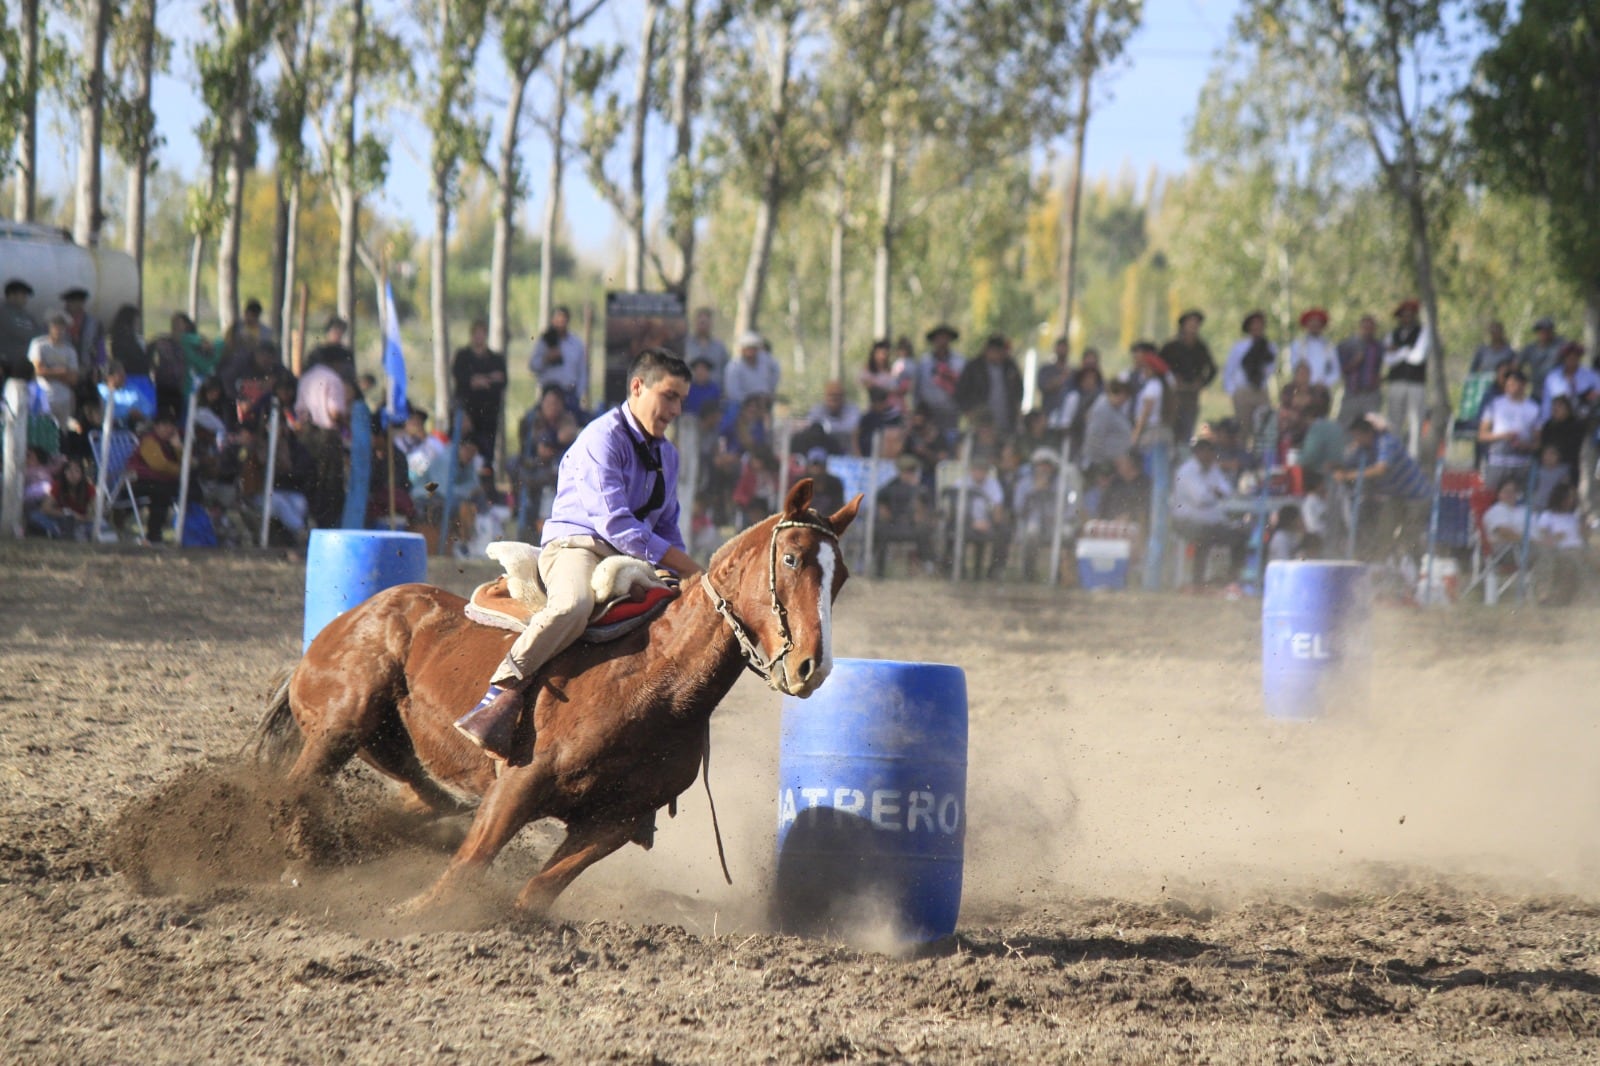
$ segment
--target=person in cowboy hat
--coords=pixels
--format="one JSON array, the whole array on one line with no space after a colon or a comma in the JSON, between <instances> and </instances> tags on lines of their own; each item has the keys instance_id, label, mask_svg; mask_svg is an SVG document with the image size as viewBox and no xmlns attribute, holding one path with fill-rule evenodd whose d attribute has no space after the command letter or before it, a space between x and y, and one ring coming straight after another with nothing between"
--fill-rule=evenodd
<instances>
[{"instance_id":1,"label":"person in cowboy hat","mask_svg":"<svg viewBox=\"0 0 1600 1066\"><path fill-rule=\"evenodd\" d=\"M1041 551L1047 552L1054 538L1060 458L1058 453L1047 447L1038 447L1030 454L1028 466L1019 474L1013 493L1013 510L1016 516L1017 536L1022 555L1022 572L1024 581L1031 583L1037 579L1038 561ZM1063 515L1064 522L1070 520L1067 515ZM1064 536L1064 545L1071 538Z\"/></svg>"},{"instance_id":2,"label":"person in cowboy hat","mask_svg":"<svg viewBox=\"0 0 1600 1066\"><path fill-rule=\"evenodd\" d=\"M1224 510L1223 504L1234 492L1234 485L1217 463L1218 449L1210 434L1197 435L1192 444L1192 454L1176 471L1170 502L1172 525L1178 535L1196 546L1194 584L1198 586L1205 583L1205 566L1199 561L1207 559L1213 546L1227 546L1231 557L1230 581L1242 567L1248 542L1247 529Z\"/></svg>"},{"instance_id":3,"label":"person in cowboy hat","mask_svg":"<svg viewBox=\"0 0 1600 1066\"><path fill-rule=\"evenodd\" d=\"M1405 299L1397 306L1394 313L1396 324L1385 341L1386 420L1405 440L1409 454L1415 457L1421 448L1421 427L1427 412L1426 382L1427 354L1431 341L1429 333L1419 319L1419 303L1414 299Z\"/></svg>"},{"instance_id":4,"label":"person in cowboy hat","mask_svg":"<svg viewBox=\"0 0 1600 1066\"><path fill-rule=\"evenodd\" d=\"M1277 356L1276 349L1266 338L1266 318L1263 312L1256 310L1247 314L1241 324L1242 338L1231 347L1222 375L1223 388L1232 399L1235 417L1249 438L1254 438L1258 413L1270 407L1271 399L1268 388Z\"/></svg>"},{"instance_id":5,"label":"person in cowboy hat","mask_svg":"<svg viewBox=\"0 0 1600 1066\"><path fill-rule=\"evenodd\" d=\"M764 397L769 412L782 375L776 358L767 350L766 342L760 334L752 330L746 330L740 337L738 343L738 355L728 363L724 371L723 398L730 410L738 411L747 399L756 396Z\"/></svg>"},{"instance_id":6,"label":"person in cowboy hat","mask_svg":"<svg viewBox=\"0 0 1600 1066\"><path fill-rule=\"evenodd\" d=\"M931 348L918 358L914 372L911 392L915 405L926 412L929 418L942 433L953 432L959 422L960 412L956 397L957 384L967 361L951 346L960 333L950 325L942 323L929 330L925 336Z\"/></svg>"},{"instance_id":7,"label":"person in cowboy hat","mask_svg":"<svg viewBox=\"0 0 1600 1066\"><path fill-rule=\"evenodd\" d=\"M77 353L79 367L85 379L97 380L107 361L106 332L100 320L87 310L87 304L90 294L88 290L80 286L73 286L61 294L64 310L69 320L68 337Z\"/></svg>"},{"instance_id":8,"label":"person in cowboy hat","mask_svg":"<svg viewBox=\"0 0 1600 1066\"><path fill-rule=\"evenodd\" d=\"M1180 315L1177 322L1178 333L1160 349L1159 355L1171 370L1176 408L1173 425L1174 437L1186 440L1193 433L1198 417L1200 392L1217 377L1217 368L1209 348L1198 334L1206 316L1199 309L1190 309Z\"/></svg>"},{"instance_id":9,"label":"person in cowboy hat","mask_svg":"<svg viewBox=\"0 0 1600 1066\"><path fill-rule=\"evenodd\" d=\"M1547 315L1535 321L1533 327L1534 339L1522 349L1519 358L1533 388L1535 399L1541 398L1543 385L1550 372L1559 364L1562 350L1567 342L1557 333L1553 319Z\"/></svg>"},{"instance_id":10,"label":"person in cowboy hat","mask_svg":"<svg viewBox=\"0 0 1600 1066\"><path fill-rule=\"evenodd\" d=\"M1304 311L1298 320L1305 333L1291 344L1290 369L1307 366L1310 373L1309 384L1323 386L1332 389L1341 381L1341 368L1336 348L1324 334L1330 317L1320 306Z\"/></svg>"},{"instance_id":11,"label":"person in cowboy hat","mask_svg":"<svg viewBox=\"0 0 1600 1066\"><path fill-rule=\"evenodd\" d=\"M985 341L980 358L969 362L962 370L957 380L956 401L961 412L971 418L986 418L1002 438L1010 436L1017 429L1024 389L1023 375L1010 353L1010 343L1003 335L992 334Z\"/></svg>"},{"instance_id":12,"label":"person in cowboy hat","mask_svg":"<svg viewBox=\"0 0 1600 1066\"><path fill-rule=\"evenodd\" d=\"M18 278L12 278L5 284L4 303L0 307L0 384L12 376L31 381L34 369L29 359L29 350L34 338L44 333L46 329L26 307L34 292L30 283Z\"/></svg>"}]
</instances>

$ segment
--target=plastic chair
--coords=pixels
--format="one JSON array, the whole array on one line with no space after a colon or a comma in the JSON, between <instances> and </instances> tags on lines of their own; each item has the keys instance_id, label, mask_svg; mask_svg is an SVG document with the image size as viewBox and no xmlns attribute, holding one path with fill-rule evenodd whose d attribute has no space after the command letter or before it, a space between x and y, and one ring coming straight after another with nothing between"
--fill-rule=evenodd
<instances>
[{"instance_id":1,"label":"plastic chair","mask_svg":"<svg viewBox=\"0 0 1600 1066\"><path fill-rule=\"evenodd\" d=\"M144 540L146 536L141 511L144 502L135 493L136 476L127 469L128 462L138 447L138 437L130 430L114 430L107 448L103 452L101 430L91 430L88 435L92 455L97 466L104 474L103 481L106 487L106 507L112 511L125 509L130 512L140 539Z\"/></svg>"},{"instance_id":2,"label":"plastic chair","mask_svg":"<svg viewBox=\"0 0 1600 1066\"><path fill-rule=\"evenodd\" d=\"M1476 480L1469 497L1471 532L1472 573L1465 591L1470 591L1482 584L1485 605L1496 605L1503 593L1512 588L1524 577L1520 541L1496 545L1484 523L1485 514L1495 504L1496 492L1484 484L1477 472L1470 475Z\"/></svg>"}]
</instances>

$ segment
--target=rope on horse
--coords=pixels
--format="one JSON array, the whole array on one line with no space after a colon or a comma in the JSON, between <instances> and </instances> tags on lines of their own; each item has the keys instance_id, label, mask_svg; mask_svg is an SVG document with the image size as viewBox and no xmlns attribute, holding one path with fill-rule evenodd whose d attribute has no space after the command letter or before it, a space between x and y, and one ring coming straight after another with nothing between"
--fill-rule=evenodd
<instances>
[{"instance_id":1,"label":"rope on horse","mask_svg":"<svg viewBox=\"0 0 1600 1066\"><path fill-rule=\"evenodd\" d=\"M703 781L708 800L720 865L726 882L730 887L733 883L726 860L725 851L709 781L710 746L710 721L709 716L705 719L702 758Z\"/></svg>"}]
</instances>

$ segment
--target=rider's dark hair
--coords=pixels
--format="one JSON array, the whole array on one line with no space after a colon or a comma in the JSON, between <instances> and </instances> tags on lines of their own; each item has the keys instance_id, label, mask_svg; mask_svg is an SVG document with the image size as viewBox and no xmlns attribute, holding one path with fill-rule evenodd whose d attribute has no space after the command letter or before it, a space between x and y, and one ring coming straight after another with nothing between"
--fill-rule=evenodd
<instances>
[{"instance_id":1,"label":"rider's dark hair","mask_svg":"<svg viewBox=\"0 0 1600 1066\"><path fill-rule=\"evenodd\" d=\"M644 350L636 357L629 371L629 381L640 377L646 387L653 386L665 376L671 376L690 382L692 375L690 369L681 357L663 348L653 347Z\"/></svg>"}]
</instances>

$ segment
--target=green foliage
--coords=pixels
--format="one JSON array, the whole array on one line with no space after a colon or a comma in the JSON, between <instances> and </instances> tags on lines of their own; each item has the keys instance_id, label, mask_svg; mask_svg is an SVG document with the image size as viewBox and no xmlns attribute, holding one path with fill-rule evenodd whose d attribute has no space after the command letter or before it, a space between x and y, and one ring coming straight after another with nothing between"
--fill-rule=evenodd
<instances>
[{"instance_id":1,"label":"green foliage","mask_svg":"<svg viewBox=\"0 0 1600 1066\"><path fill-rule=\"evenodd\" d=\"M1552 251L1564 277L1586 294L1600 294L1600 217L1594 207L1600 200L1600 14L1593 4L1567 0L1523 0L1515 22L1508 21L1502 4L1490 4L1485 12L1486 29L1498 40L1477 60L1477 76L1467 94L1470 111L1468 129L1484 176L1542 202L1549 210Z\"/></svg>"},{"instance_id":2,"label":"green foliage","mask_svg":"<svg viewBox=\"0 0 1600 1066\"><path fill-rule=\"evenodd\" d=\"M436 192L452 205L458 201L463 163L481 159L489 138L488 123L473 111L476 92L476 57L487 29L488 0L454 0L448 3L434 3L418 0L413 9L427 39L430 71L418 80L417 89L423 92L421 103L422 116L431 138L430 173Z\"/></svg>"}]
</instances>

